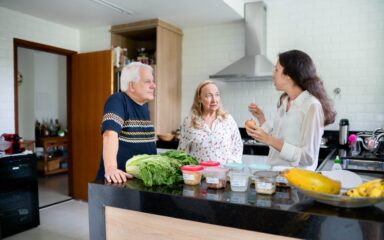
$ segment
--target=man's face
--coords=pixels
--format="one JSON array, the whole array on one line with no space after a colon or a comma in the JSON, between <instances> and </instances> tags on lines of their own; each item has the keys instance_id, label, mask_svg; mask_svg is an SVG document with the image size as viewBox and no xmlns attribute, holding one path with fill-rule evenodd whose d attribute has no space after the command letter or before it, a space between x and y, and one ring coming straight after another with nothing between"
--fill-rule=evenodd
<instances>
[{"instance_id":1,"label":"man's face","mask_svg":"<svg viewBox=\"0 0 384 240\"><path fill-rule=\"evenodd\" d=\"M156 85L152 74L149 70L142 68L140 70L140 80L132 83L133 85L133 89L137 98L139 101L144 103L150 101L154 99Z\"/></svg>"}]
</instances>

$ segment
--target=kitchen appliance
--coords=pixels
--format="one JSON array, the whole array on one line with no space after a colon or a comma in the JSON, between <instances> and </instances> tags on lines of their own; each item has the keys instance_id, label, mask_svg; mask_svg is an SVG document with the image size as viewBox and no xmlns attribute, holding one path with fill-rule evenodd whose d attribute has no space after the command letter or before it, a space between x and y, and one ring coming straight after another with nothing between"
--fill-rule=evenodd
<instances>
[{"instance_id":1,"label":"kitchen appliance","mask_svg":"<svg viewBox=\"0 0 384 240\"><path fill-rule=\"evenodd\" d=\"M0 164L0 239L29 229L38 226L40 222L38 199L38 184L36 164L37 164L34 154L29 154L25 155L7 156L1 159Z\"/></svg>"},{"instance_id":2,"label":"kitchen appliance","mask_svg":"<svg viewBox=\"0 0 384 240\"><path fill-rule=\"evenodd\" d=\"M348 119L341 119L339 123L339 145L343 147L347 147L348 145L348 141L349 127L349 123Z\"/></svg>"},{"instance_id":3,"label":"kitchen appliance","mask_svg":"<svg viewBox=\"0 0 384 240\"><path fill-rule=\"evenodd\" d=\"M7 134L6 133L2 134L2 136L4 139L6 141L11 143L11 147L5 150L5 153L11 155L11 154L15 154L20 152L20 137L16 134Z\"/></svg>"},{"instance_id":4,"label":"kitchen appliance","mask_svg":"<svg viewBox=\"0 0 384 240\"><path fill-rule=\"evenodd\" d=\"M264 2L260 1L258 2L254 2L246 3L244 11L245 25L245 56L217 73L209 77L212 78L216 78L225 81L245 81L268 80L272 80L272 72L274 65L270 62L266 56L266 16L267 8Z\"/></svg>"},{"instance_id":5,"label":"kitchen appliance","mask_svg":"<svg viewBox=\"0 0 384 240\"><path fill-rule=\"evenodd\" d=\"M357 143L362 145L362 151L358 154L354 154L349 150L341 149L345 151L342 157L341 155L343 169L348 170L359 172L375 173L382 174L384 173L384 129L377 129L373 131L365 131L357 133Z\"/></svg>"}]
</instances>

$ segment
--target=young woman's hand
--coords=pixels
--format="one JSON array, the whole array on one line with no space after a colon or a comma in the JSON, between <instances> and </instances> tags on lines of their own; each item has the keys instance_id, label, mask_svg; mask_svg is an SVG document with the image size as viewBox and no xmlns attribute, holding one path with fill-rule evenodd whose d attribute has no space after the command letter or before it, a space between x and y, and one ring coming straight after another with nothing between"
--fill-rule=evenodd
<instances>
[{"instance_id":1,"label":"young woman's hand","mask_svg":"<svg viewBox=\"0 0 384 240\"><path fill-rule=\"evenodd\" d=\"M278 151L281 152L282 148L284 143L283 140L276 138L269 134L265 132L262 128L258 127L254 129L250 128L246 126L246 130L247 134L256 140L274 148Z\"/></svg>"},{"instance_id":2,"label":"young woman's hand","mask_svg":"<svg viewBox=\"0 0 384 240\"><path fill-rule=\"evenodd\" d=\"M255 117L256 117L260 125L260 126L264 124L265 120L265 117L263 112L259 106L254 103L251 103L248 107L249 112Z\"/></svg>"},{"instance_id":3,"label":"young woman's hand","mask_svg":"<svg viewBox=\"0 0 384 240\"><path fill-rule=\"evenodd\" d=\"M256 140L265 144L269 145L270 140L271 136L272 135L267 134L262 128L258 127L254 129L247 127L246 126L246 131L248 135Z\"/></svg>"}]
</instances>

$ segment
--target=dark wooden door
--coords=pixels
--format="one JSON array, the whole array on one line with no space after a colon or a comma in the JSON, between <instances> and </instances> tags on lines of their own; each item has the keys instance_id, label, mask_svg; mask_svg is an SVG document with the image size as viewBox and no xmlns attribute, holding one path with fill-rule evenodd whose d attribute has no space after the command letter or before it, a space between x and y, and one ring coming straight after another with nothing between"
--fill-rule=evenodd
<instances>
[{"instance_id":1,"label":"dark wooden door","mask_svg":"<svg viewBox=\"0 0 384 240\"><path fill-rule=\"evenodd\" d=\"M72 62L72 74L70 103L71 109L70 123L71 133L71 153L72 175L73 197L76 199L88 200L88 182L94 181L99 165L102 147L101 124L103 109L105 101L113 92L113 77L112 50L105 51L77 54L73 55Z\"/></svg>"}]
</instances>

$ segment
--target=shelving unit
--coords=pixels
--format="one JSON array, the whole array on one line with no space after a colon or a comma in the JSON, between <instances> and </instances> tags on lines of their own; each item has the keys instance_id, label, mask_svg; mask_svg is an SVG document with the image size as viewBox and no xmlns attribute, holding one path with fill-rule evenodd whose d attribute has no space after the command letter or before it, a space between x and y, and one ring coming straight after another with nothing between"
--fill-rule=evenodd
<instances>
[{"instance_id":1,"label":"shelving unit","mask_svg":"<svg viewBox=\"0 0 384 240\"><path fill-rule=\"evenodd\" d=\"M155 99L149 102L151 117L157 132L167 132L169 133L178 129L180 125L181 99L181 56L182 30L177 27L158 19L154 19L137 22L112 26L110 31L111 33L111 45L128 49L127 54L128 58L137 61L138 55L137 49L144 48L149 57L149 61L154 70L155 82L156 82ZM117 84L120 68L114 68L114 72L115 78L114 85L117 86Z\"/></svg>"},{"instance_id":2,"label":"shelving unit","mask_svg":"<svg viewBox=\"0 0 384 240\"><path fill-rule=\"evenodd\" d=\"M45 137L38 140L37 146L43 147L43 153L42 157L38 161L38 170L45 175L49 175L66 172L68 171L68 167L62 168L63 164L68 166L67 149L68 145L68 141L66 137Z\"/></svg>"}]
</instances>

